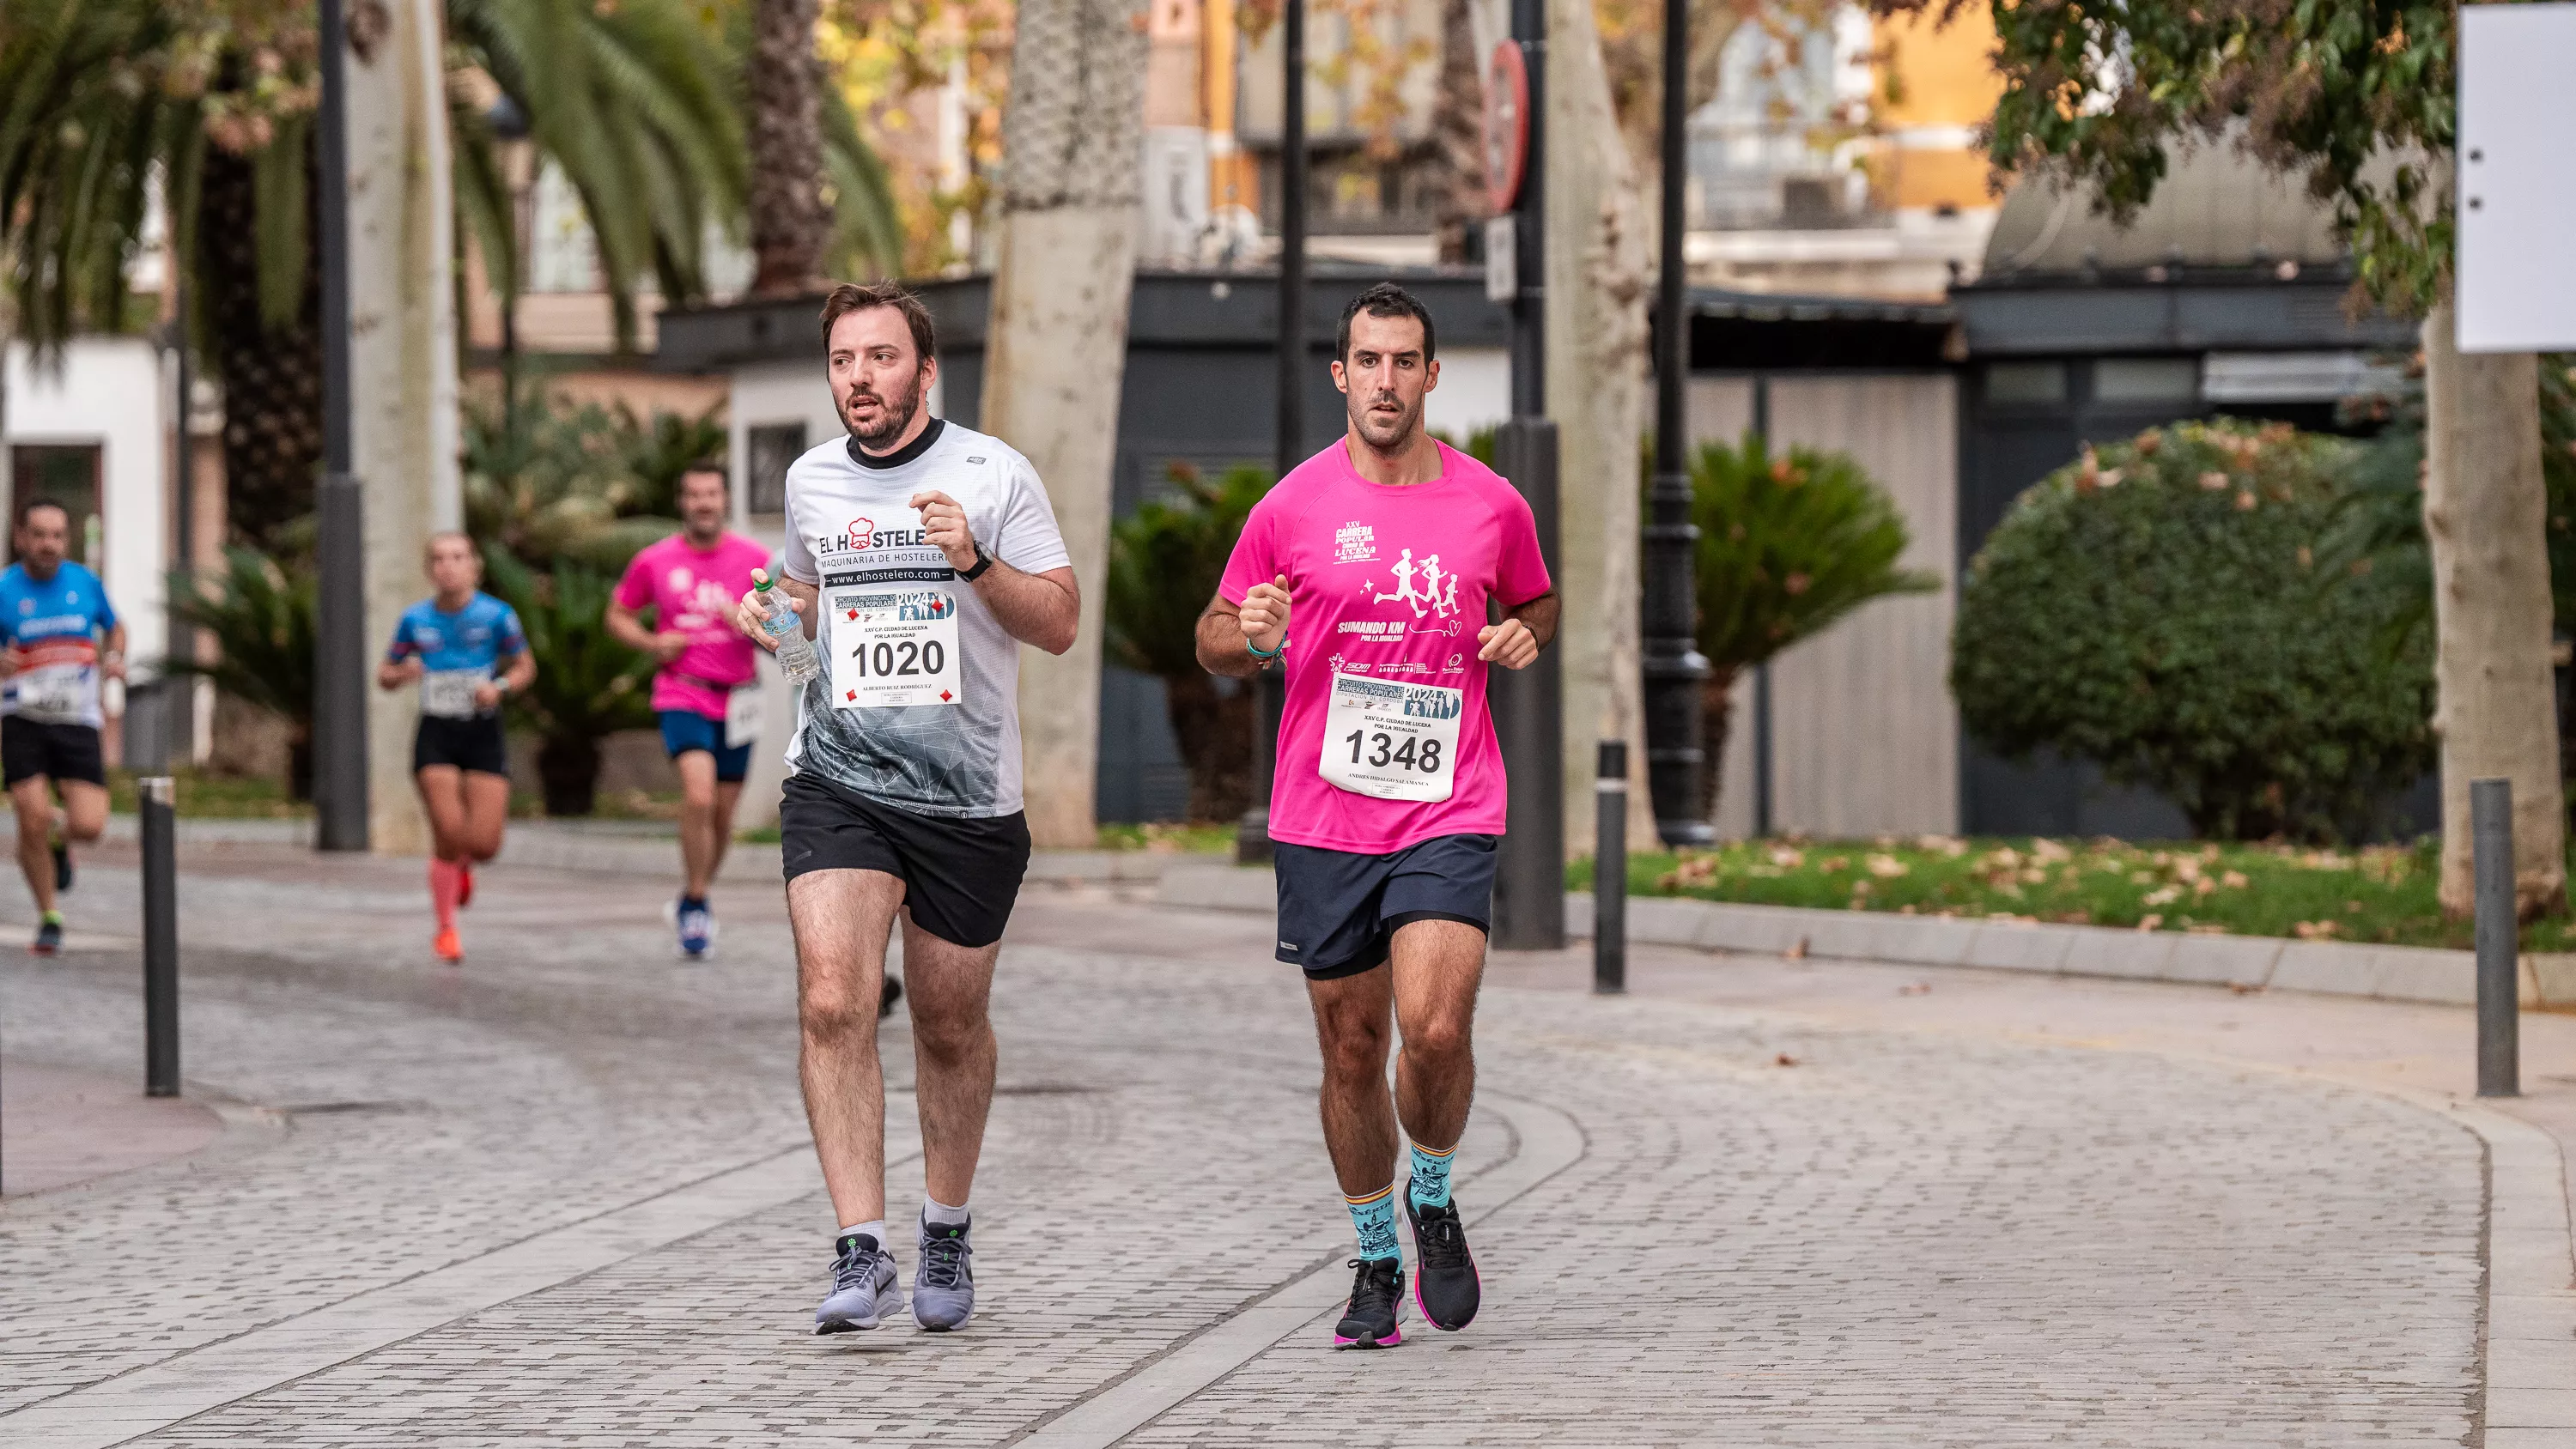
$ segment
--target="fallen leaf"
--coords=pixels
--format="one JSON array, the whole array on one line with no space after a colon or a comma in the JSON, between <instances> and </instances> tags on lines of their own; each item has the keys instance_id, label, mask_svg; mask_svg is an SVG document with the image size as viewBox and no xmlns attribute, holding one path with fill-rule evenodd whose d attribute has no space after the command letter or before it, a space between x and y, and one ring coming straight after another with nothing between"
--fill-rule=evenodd
<instances>
[{"instance_id":1,"label":"fallen leaf","mask_svg":"<svg viewBox=\"0 0 2576 1449\"><path fill-rule=\"evenodd\" d=\"M2141 917L2136 928L2140 931L2151 932L2159 928L2165 919L2161 913L2150 913Z\"/></svg>"},{"instance_id":2,"label":"fallen leaf","mask_svg":"<svg viewBox=\"0 0 2576 1449\"><path fill-rule=\"evenodd\" d=\"M2183 889L2178 885L2170 885L2148 893L2141 898L2142 903L2151 906L2168 904L2180 898Z\"/></svg>"},{"instance_id":3,"label":"fallen leaf","mask_svg":"<svg viewBox=\"0 0 2576 1449\"><path fill-rule=\"evenodd\" d=\"M1884 854L1873 854L1866 858L1864 864L1869 873L1880 878L1893 878L1909 874L1910 866L1892 856Z\"/></svg>"},{"instance_id":4,"label":"fallen leaf","mask_svg":"<svg viewBox=\"0 0 2576 1449\"><path fill-rule=\"evenodd\" d=\"M1849 864L1847 857L1841 856L1832 856L1819 863L1818 870L1827 873L1834 873L1847 869Z\"/></svg>"},{"instance_id":5,"label":"fallen leaf","mask_svg":"<svg viewBox=\"0 0 2576 1449\"><path fill-rule=\"evenodd\" d=\"M2220 883L2223 887L2231 889L2240 889L2249 886L2249 878L2241 872L2229 869L2220 879Z\"/></svg>"},{"instance_id":6,"label":"fallen leaf","mask_svg":"<svg viewBox=\"0 0 2576 1449\"><path fill-rule=\"evenodd\" d=\"M2205 491L2219 491L2228 487L2228 475L2221 471L2207 471L2200 475L2199 484Z\"/></svg>"},{"instance_id":7,"label":"fallen leaf","mask_svg":"<svg viewBox=\"0 0 2576 1449\"><path fill-rule=\"evenodd\" d=\"M1932 984L1927 982L1919 982L1900 986L1897 993L1901 996L1913 996L1929 994L1933 989Z\"/></svg>"},{"instance_id":8,"label":"fallen leaf","mask_svg":"<svg viewBox=\"0 0 2576 1449\"><path fill-rule=\"evenodd\" d=\"M1775 1065L1781 1067L1793 1067L1799 1064L1797 1059L1785 1052L1779 1052L1775 1058Z\"/></svg>"},{"instance_id":9,"label":"fallen leaf","mask_svg":"<svg viewBox=\"0 0 2576 1449\"><path fill-rule=\"evenodd\" d=\"M1782 953L1785 959L1793 960L1802 959L1807 955L1809 938L1801 936L1796 942Z\"/></svg>"},{"instance_id":10,"label":"fallen leaf","mask_svg":"<svg viewBox=\"0 0 2576 1449\"><path fill-rule=\"evenodd\" d=\"M2266 990L2265 985L2257 983L2229 982L2229 989L2234 993L2240 995L2260 994Z\"/></svg>"}]
</instances>

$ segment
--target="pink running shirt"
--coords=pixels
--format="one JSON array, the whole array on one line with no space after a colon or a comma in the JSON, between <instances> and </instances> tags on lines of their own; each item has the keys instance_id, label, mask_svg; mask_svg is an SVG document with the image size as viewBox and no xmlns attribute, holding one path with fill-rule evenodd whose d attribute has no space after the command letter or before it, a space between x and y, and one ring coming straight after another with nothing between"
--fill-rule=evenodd
<instances>
[{"instance_id":1,"label":"pink running shirt","mask_svg":"<svg viewBox=\"0 0 2576 1449\"><path fill-rule=\"evenodd\" d=\"M733 605L752 585L751 570L767 566L769 550L745 536L728 532L708 551L692 547L685 533L673 535L636 553L614 596L628 610L656 609L655 630L686 632L692 641L675 662L656 671L651 702L654 711L680 710L719 720L727 714L727 691L754 678L757 647L732 626Z\"/></svg>"},{"instance_id":2,"label":"pink running shirt","mask_svg":"<svg viewBox=\"0 0 2576 1449\"><path fill-rule=\"evenodd\" d=\"M1503 833L1508 785L1486 702L1488 665L1476 658L1489 596L1508 609L1551 590L1530 511L1513 487L1481 463L1442 444L1440 478L1410 487L1374 484L1357 475L1343 438L1294 469L1252 510L1218 590L1238 607L1252 586L1287 575L1291 607L1284 662L1287 690L1275 772L1269 831L1279 842L1381 855L1442 835ZM1454 756L1443 761L1446 738L1371 728L1371 705L1442 726L1454 718ZM1402 798L1446 787L1447 799ZM1327 779L1328 767L1362 788Z\"/></svg>"}]
</instances>

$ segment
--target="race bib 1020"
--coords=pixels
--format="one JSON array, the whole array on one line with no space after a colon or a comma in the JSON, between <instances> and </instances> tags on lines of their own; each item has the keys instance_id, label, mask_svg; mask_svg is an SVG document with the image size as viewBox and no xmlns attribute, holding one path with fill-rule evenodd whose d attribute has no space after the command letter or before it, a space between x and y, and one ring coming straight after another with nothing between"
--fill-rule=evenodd
<instances>
[{"instance_id":1,"label":"race bib 1020","mask_svg":"<svg viewBox=\"0 0 2576 1449\"><path fill-rule=\"evenodd\" d=\"M841 709L956 705L961 697L956 599L942 589L841 590L831 594L829 617L833 704Z\"/></svg>"},{"instance_id":2,"label":"race bib 1020","mask_svg":"<svg viewBox=\"0 0 2576 1449\"><path fill-rule=\"evenodd\" d=\"M1433 804L1451 798L1465 694L1458 689L1337 673L1333 678L1319 766L1319 776L1339 789L1378 798Z\"/></svg>"}]
</instances>

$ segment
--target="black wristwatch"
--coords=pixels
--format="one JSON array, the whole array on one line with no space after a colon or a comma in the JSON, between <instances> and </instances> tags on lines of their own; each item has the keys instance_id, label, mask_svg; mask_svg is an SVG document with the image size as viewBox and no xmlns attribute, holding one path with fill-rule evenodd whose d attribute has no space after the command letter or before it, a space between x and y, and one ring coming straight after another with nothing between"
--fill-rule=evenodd
<instances>
[{"instance_id":1,"label":"black wristwatch","mask_svg":"<svg viewBox=\"0 0 2576 1449\"><path fill-rule=\"evenodd\" d=\"M976 580L992 566L994 559L979 542L975 546L976 560L971 567L957 573L959 579L970 582Z\"/></svg>"}]
</instances>

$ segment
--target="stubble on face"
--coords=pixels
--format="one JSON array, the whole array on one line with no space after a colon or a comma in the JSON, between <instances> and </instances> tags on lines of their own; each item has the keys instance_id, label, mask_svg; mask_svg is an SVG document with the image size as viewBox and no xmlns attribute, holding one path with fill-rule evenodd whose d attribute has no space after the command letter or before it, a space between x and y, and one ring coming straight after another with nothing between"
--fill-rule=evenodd
<instances>
[{"instance_id":1,"label":"stubble on face","mask_svg":"<svg viewBox=\"0 0 2576 1449\"><path fill-rule=\"evenodd\" d=\"M860 382L851 382L842 399L842 414L847 430L864 447L876 452L901 437L920 407L923 391L920 372L917 368L911 375L909 386L893 394L881 393ZM857 407L863 399L878 404L873 425L858 422Z\"/></svg>"}]
</instances>

